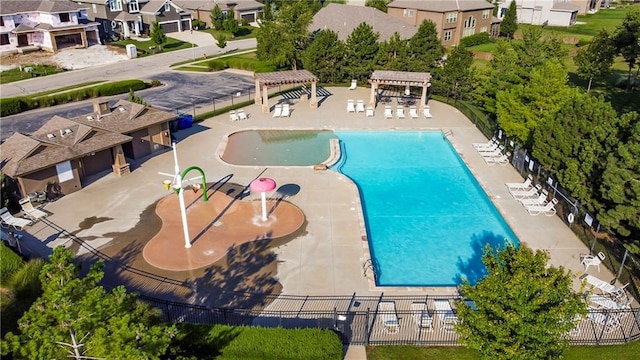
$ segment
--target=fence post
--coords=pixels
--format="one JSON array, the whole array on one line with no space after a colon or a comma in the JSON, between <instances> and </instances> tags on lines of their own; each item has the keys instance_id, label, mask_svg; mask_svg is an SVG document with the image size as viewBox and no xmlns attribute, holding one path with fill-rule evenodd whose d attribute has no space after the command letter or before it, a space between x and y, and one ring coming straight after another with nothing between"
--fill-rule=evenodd
<instances>
[{"instance_id":1,"label":"fence post","mask_svg":"<svg viewBox=\"0 0 640 360\"><path fill-rule=\"evenodd\" d=\"M370 330L369 324L370 316L370 310L368 307L365 316L365 338L364 340L365 346L368 346L369 344Z\"/></svg>"},{"instance_id":2,"label":"fence post","mask_svg":"<svg viewBox=\"0 0 640 360\"><path fill-rule=\"evenodd\" d=\"M594 249L597 242L597 238L599 233L600 228L600 224L599 222L594 236L594 240L592 244L590 249L590 253L593 254Z\"/></svg>"},{"instance_id":3,"label":"fence post","mask_svg":"<svg viewBox=\"0 0 640 360\"><path fill-rule=\"evenodd\" d=\"M621 275L622 271L624 267L625 262L627 258L628 252L628 250L625 246L625 250L622 261L621 260L620 268L615 278L612 282L612 284L616 284L615 283L619 278Z\"/></svg>"},{"instance_id":4,"label":"fence post","mask_svg":"<svg viewBox=\"0 0 640 360\"><path fill-rule=\"evenodd\" d=\"M217 110L215 108L215 97L212 96L212 101L213 111Z\"/></svg>"}]
</instances>

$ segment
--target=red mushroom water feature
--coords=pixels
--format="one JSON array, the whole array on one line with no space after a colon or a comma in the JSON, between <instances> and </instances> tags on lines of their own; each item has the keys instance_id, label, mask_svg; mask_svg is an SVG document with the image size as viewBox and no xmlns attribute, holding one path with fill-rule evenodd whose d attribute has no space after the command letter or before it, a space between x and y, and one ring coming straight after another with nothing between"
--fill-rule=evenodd
<instances>
[{"instance_id":1,"label":"red mushroom water feature","mask_svg":"<svg viewBox=\"0 0 640 360\"><path fill-rule=\"evenodd\" d=\"M267 221L266 200L266 192L272 191L276 188L276 183L273 179L269 178L260 178L253 180L250 184L250 190L253 192L261 192L262 212L262 221Z\"/></svg>"}]
</instances>

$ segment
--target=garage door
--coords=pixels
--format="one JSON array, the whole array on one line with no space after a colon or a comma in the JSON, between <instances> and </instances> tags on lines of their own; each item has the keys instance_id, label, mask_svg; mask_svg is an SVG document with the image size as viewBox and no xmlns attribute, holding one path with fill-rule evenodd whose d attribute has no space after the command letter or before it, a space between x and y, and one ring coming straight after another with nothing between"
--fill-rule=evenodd
<instances>
[{"instance_id":1,"label":"garage door","mask_svg":"<svg viewBox=\"0 0 640 360\"><path fill-rule=\"evenodd\" d=\"M181 25L183 31L190 30L190 21L188 20L181 20L182 24Z\"/></svg>"},{"instance_id":2,"label":"garage door","mask_svg":"<svg viewBox=\"0 0 640 360\"><path fill-rule=\"evenodd\" d=\"M241 15L242 19L243 19L248 23L256 22L255 21L255 13L251 13L249 14L245 14Z\"/></svg>"},{"instance_id":3,"label":"garage door","mask_svg":"<svg viewBox=\"0 0 640 360\"><path fill-rule=\"evenodd\" d=\"M177 22L171 22L173 23L169 23L161 24L162 30L163 28L164 33L168 33L177 32L179 31Z\"/></svg>"}]
</instances>

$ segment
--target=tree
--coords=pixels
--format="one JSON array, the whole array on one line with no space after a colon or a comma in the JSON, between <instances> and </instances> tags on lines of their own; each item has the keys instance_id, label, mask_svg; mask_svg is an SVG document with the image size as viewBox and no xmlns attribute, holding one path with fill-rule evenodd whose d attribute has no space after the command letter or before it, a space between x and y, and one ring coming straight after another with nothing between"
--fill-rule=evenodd
<instances>
[{"instance_id":1,"label":"tree","mask_svg":"<svg viewBox=\"0 0 640 360\"><path fill-rule=\"evenodd\" d=\"M611 151L607 157L606 164L602 176L600 191L602 195L603 206L597 218L603 225L618 232L622 236L630 238L633 242L632 249L636 254L640 253L640 218L638 210L640 206L640 115L634 112L621 115L619 130L621 130L617 138L620 142L615 151Z\"/></svg>"},{"instance_id":2,"label":"tree","mask_svg":"<svg viewBox=\"0 0 640 360\"><path fill-rule=\"evenodd\" d=\"M235 36L240 28L236 19L231 15L224 21L224 25L223 25L225 30L231 32L232 36Z\"/></svg>"},{"instance_id":3,"label":"tree","mask_svg":"<svg viewBox=\"0 0 640 360\"><path fill-rule=\"evenodd\" d=\"M163 29L160 25L159 22L156 21L152 23L151 34L151 39L156 46L158 46L161 51L162 51L162 47L166 40L167 39Z\"/></svg>"},{"instance_id":4,"label":"tree","mask_svg":"<svg viewBox=\"0 0 640 360\"><path fill-rule=\"evenodd\" d=\"M389 1L385 0L366 0L365 5L365 6L375 8L381 11L386 13L387 11L387 5Z\"/></svg>"},{"instance_id":5,"label":"tree","mask_svg":"<svg viewBox=\"0 0 640 360\"><path fill-rule=\"evenodd\" d=\"M539 250L534 252L530 249L523 246L517 247L509 245L495 252L489 245L485 249L482 259L488 271L488 275L473 286L465 280L460 288L465 298L473 302L473 307L463 300L458 303L458 315L461 320L457 327L461 342L470 348L478 350L484 359L546 359L559 358L568 346L566 334L573 329L575 316L586 314L586 308L579 295L572 290L572 274L561 267L548 266L548 254Z\"/></svg>"},{"instance_id":6,"label":"tree","mask_svg":"<svg viewBox=\"0 0 640 360\"><path fill-rule=\"evenodd\" d=\"M473 59L473 54L463 46L457 46L452 50L451 54L447 59L442 69L439 73L437 86L444 89L446 93L447 99L451 96L457 100L461 92L467 93L471 88L474 76Z\"/></svg>"},{"instance_id":7,"label":"tree","mask_svg":"<svg viewBox=\"0 0 640 360\"><path fill-rule=\"evenodd\" d=\"M344 55L344 44L338 39L338 35L330 29L325 29L318 32L309 46L305 51L303 55L303 67L318 76L320 82L336 82L339 78L339 72L341 68L342 59Z\"/></svg>"},{"instance_id":8,"label":"tree","mask_svg":"<svg viewBox=\"0 0 640 360\"><path fill-rule=\"evenodd\" d=\"M375 58L379 49L378 39L379 37L378 33L374 33L372 26L364 22L358 25L348 37L346 41L345 60L345 65L344 69L347 75L352 79L356 79L360 81L364 81L369 78L373 70Z\"/></svg>"},{"instance_id":9,"label":"tree","mask_svg":"<svg viewBox=\"0 0 640 360\"><path fill-rule=\"evenodd\" d=\"M395 32L388 41L383 42L379 47L375 62L379 67L385 70L400 71L409 71L407 61L408 45L408 41L401 39L399 33Z\"/></svg>"},{"instance_id":10,"label":"tree","mask_svg":"<svg viewBox=\"0 0 640 360\"><path fill-rule=\"evenodd\" d=\"M500 35L511 39L517 30L517 6L515 0L512 0L502 21L500 24Z\"/></svg>"},{"instance_id":11,"label":"tree","mask_svg":"<svg viewBox=\"0 0 640 360\"><path fill-rule=\"evenodd\" d=\"M539 67L533 70L528 83L514 86L504 91L500 91L496 95L497 104L496 111L498 122L508 135L514 137L527 146L531 145L533 132L539 124L551 118L570 97L570 89L567 85L568 74L563 65L558 60L549 60Z\"/></svg>"},{"instance_id":12,"label":"tree","mask_svg":"<svg viewBox=\"0 0 640 360\"><path fill-rule=\"evenodd\" d=\"M36 359L60 359L70 357L78 359L85 357L121 359L157 359L166 352L176 327L161 325L155 311L145 304L138 302L135 295L126 293L124 287L119 287L107 292L103 287L98 285L103 276L103 266L101 262L93 264L84 278L78 278L80 268L73 264L73 252L61 246L55 249L48 264L43 267L40 278L43 288L43 294L31 307L19 321L19 334L8 333L5 338L7 348L17 357Z\"/></svg>"},{"instance_id":13,"label":"tree","mask_svg":"<svg viewBox=\"0 0 640 360\"><path fill-rule=\"evenodd\" d=\"M135 103L140 104L147 106L148 105L141 96L136 96L133 89L130 89L128 96L128 101Z\"/></svg>"},{"instance_id":14,"label":"tree","mask_svg":"<svg viewBox=\"0 0 640 360\"><path fill-rule=\"evenodd\" d=\"M421 24L416 33L409 41L409 54L410 70L418 72L429 72L438 67L438 63L444 54L444 49L438 36L438 35L435 23L429 20L424 20Z\"/></svg>"},{"instance_id":15,"label":"tree","mask_svg":"<svg viewBox=\"0 0 640 360\"><path fill-rule=\"evenodd\" d=\"M257 44L257 57L261 60L267 60L281 67L289 66L295 71L302 62L302 53L308 44L309 38L309 33L308 28L312 19L312 14L309 5L300 1L292 3L283 3L278 12L275 21L270 21L262 24L258 31L256 36Z\"/></svg>"},{"instance_id":16,"label":"tree","mask_svg":"<svg viewBox=\"0 0 640 360\"><path fill-rule=\"evenodd\" d=\"M636 64L640 65L640 7L632 7L627 13L621 27L616 30L615 41L617 51L621 54L628 66L627 90L631 90L632 86L631 75Z\"/></svg>"},{"instance_id":17,"label":"tree","mask_svg":"<svg viewBox=\"0 0 640 360\"><path fill-rule=\"evenodd\" d=\"M227 43L227 39L225 35L224 34L220 34L217 38L217 40L216 44L220 49L224 49L226 47Z\"/></svg>"},{"instance_id":18,"label":"tree","mask_svg":"<svg viewBox=\"0 0 640 360\"><path fill-rule=\"evenodd\" d=\"M574 60L578 68L578 75L588 80L587 92L589 92L594 78L599 78L610 72L615 56L615 46L608 31L603 29L592 40L588 47L579 50Z\"/></svg>"},{"instance_id":19,"label":"tree","mask_svg":"<svg viewBox=\"0 0 640 360\"><path fill-rule=\"evenodd\" d=\"M210 19L214 29L219 30L223 30L224 28L224 22L225 18L223 13L218 4L216 3L212 10L211 9Z\"/></svg>"}]
</instances>

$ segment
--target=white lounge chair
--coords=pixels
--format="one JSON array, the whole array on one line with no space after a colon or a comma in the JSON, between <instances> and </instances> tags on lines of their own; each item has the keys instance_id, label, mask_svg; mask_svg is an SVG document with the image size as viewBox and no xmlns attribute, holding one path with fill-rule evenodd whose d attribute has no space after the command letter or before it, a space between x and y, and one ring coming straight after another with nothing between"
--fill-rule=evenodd
<instances>
[{"instance_id":1,"label":"white lounge chair","mask_svg":"<svg viewBox=\"0 0 640 360\"><path fill-rule=\"evenodd\" d=\"M541 184L536 184L533 188L526 190L517 190L511 191L511 195L516 199L521 199L528 198L537 197L542 189L542 188Z\"/></svg>"},{"instance_id":2,"label":"white lounge chair","mask_svg":"<svg viewBox=\"0 0 640 360\"><path fill-rule=\"evenodd\" d=\"M472 143L472 146L477 149L480 148L484 148L492 146L495 144L498 144L498 142L496 138L494 136L493 138L488 141L489 142L477 143Z\"/></svg>"},{"instance_id":3,"label":"white lounge chair","mask_svg":"<svg viewBox=\"0 0 640 360\"><path fill-rule=\"evenodd\" d=\"M423 110L423 116L426 118L432 118L432 115L431 115L429 106L425 106L425 108Z\"/></svg>"},{"instance_id":4,"label":"white lounge chair","mask_svg":"<svg viewBox=\"0 0 640 360\"><path fill-rule=\"evenodd\" d=\"M355 90L357 87L357 81L358 80L354 79L352 81L351 79L351 84L349 88L349 90Z\"/></svg>"},{"instance_id":5,"label":"white lounge chair","mask_svg":"<svg viewBox=\"0 0 640 360\"><path fill-rule=\"evenodd\" d=\"M496 156L488 157L483 156L483 158L488 165L491 165L498 164L502 166L505 166L509 164L509 160L510 152L507 152L507 153Z\"/></svg>"},{"instance_id":6,"label":"white lounge chair","mask_svg":"<svg viewBox=\"0 0 640 360\"><path fill-rule=\"evenodd\" d=\"M394 334L398 332L399 327L399 323L397 314L396 309L395 302L388 301L386 302L380 302L378 305L378 314L382 320L384 328L387 333Z\"/></svg>"},{"instance_id":7,"label":"white lounge chair","mask_svg":"<svg viewBox=\"0 0 640 360\"><path fill-rule=\"evenodd\" d=\"M49 215L48 214L48 213L34 207L29 198L24 198L19 201L19 202L22 208L24 214L29 218L34 221L36 221Z\"/></svg>"},{"instance_id":8,"label":"white lounge chair","mask_svg":"<svg viewBox=\"0 0 640 360\"><path fill-rule=\"evenodd\" d=\"M455 326L458 322L458 318L455 314L450 304L448 299L434 299L433 301L435 310L438 317L441 325L444 330L449 331L455 331Z\"/></svg>"},{"instance_id":9,"label":"white lounge chair","mask_svg":"<svg viewBox=\"0 0 640 360\"><path fill-rule=\"evenodd\" d=\"M366 112L366 117L374 117L374 111L373 107L369 107L371 106L367 107Z\"/></svg>"},{"instance_id":10,"label":"white lounge chair","mask_svg":"<svg viewBox=\"0 0 640 360\"><path fill-rule=\"evenodd\" d=\"M481 157L498 157L502 155L503 155L504 147L503 145L498 145L498 146L490 148L485 148L477 149L477 151Z\"/></svg>"},{"instance_id":11,"label":"white lounge chair","mask_svg":"<svg viewBox=\"0 0 640 360\"><path fill-rule=\"evenodd\" d=\"M282 113L282 106L280 105L275 105L275 109L274 112L273 117L281 117Z\"/></svg>"},{"instance_id":12,"label":"white lounge chair","mask_svg":"<svg viewBox=\"0 0 640 360\"><path fill-rule=\"evenodd\" d=\"M596 255L587 255L582 258L581 263L584 267L584 271L586 272L590 266L595 266L597 269L599 273L600 271L600 265L605 258L606 257L604 253L600 252Z\"/></svg>"},{"instance_id":13,"label":"white lounge chair","mask_svg":"<svg viewBox=\"0 0 640 360\"><path fill-rule=\"evenodd\" d=\"M361 112L365 112L364 100L357 100L356 107L356 111L357 113Z\"/></svg>"},{"instance_id":14,"label":"white lounge chair","mask_svg":"<svg viewBox=\"0 0 640 360\"><path fill-rule=\"evenodd\" d=\"M243 109L242 109L237 112L238 118L240 120L245 120L247 119L247 115Z\"/></svg>"},{"instance_id":15,"label":"white lounge chair","mask_svg":"<svg viewBox=\"0 0 640 360\"><path fill-rule=\"evenodd\" d=\"M412 119L416 119L419 118L419 115L418 115L416 106L411 105L409 110L409 114Z\"/></svg>"},{"instance_id":16,"label":"white lounge chair","mask_svg":"<svg viewBox=\"0 0 640 360\"><path fill-rule=\"evenodd\" d=\"M351 112L356 113L355 104L354 100L349 99L347 103L347 112Z\"/></svg>"},{"instance_id":17,"label":"white lounge chair","mask_svg":"<svg viewBox=\"0 0 640 360\"><path fill-rule=\"evenodd\" d=\"M239 119L235 111L231 111L229 112L230 120L233 122L240 120Z\"/></svg>"},{"instance_id":18,"label":"white lounge chair","mask_svg":"<svg viewBox=\"0 0 640 360\"><path fill-rule=\"evenodd\" d=\"M422 302L415 302L411 304L412 316L416 325L418 329L426 329L429 331L433 331L433 319L429 312L428 308L426 303Z\"/></svg>"},{"instance_id":19,"label":"white lounge chair","mask_svg":"<svg viewBox=\"0 0 640 360\"><path fill-rule=\"evenodd\" d=\"M404 112L404 108L402 106L398 106L396 110L396 117L399 119L404 119L405 117Z\"/></svg>"},{"instance_id":20,"label":"white lounge chair","mask_svg":"<svg viewBox=\"0 0 640 360\"><path fill-rule=\"evenodd\" d=\"M547 216L552 216L556 214L556 211L555 206L558 202L559 201L555 198L554 198L546 204L544 205L540 205L530 206L526 208L530 215L536 215L543 214Z\"/></svg>"},{"instance_id":21,"label":"white lounge chair","mask_svg":"<svg viewBox=\"0 0 640 360\"><path fill-rule=\"evenodd\" d=\"M290 117L290 108L289 104L284 103L282 107L281 117Z\"/></svg>"},{"instance_id":22,"label":"white lounge chair","mask_svg":"<svg viewBox=\"0 0 640 360\"><path fill-rule=\"evenodd\" d=\"M1 209L0 210L0 217L2 226L6 228L12 227L17 230L21 231L27 226L31 225L33 221L19 217L15 217L10 213L6 207Z\"/></svg>"},{"instance_id":23,"label":"white lounge chair","mask_svg":"<svg viewBox=\"0 0 640 360\"><path fill-rule=\"evenodd\" d=\"M539 205L543 205L547 203L548 194L547 190L543 189L538 196L539 197L531 198L521 198L516 200L522 205L526 207Z\"/></svg>"},{"instance_id":24,"label":"white lounge chair","mask_svg":"<svg viewBox=\"0 0 640 360\"><path fill-rule=\"evenodd\" d=\"M385 106L384 111L384 115L385 119L391 119L393 118L393 114L391 106Z\"/></svg>"},{"instance_id":25,"label":"white lounge chair","mask_svg":"<svg viewBox=\"0 0 640 360\"><path fill-rule=\"evenodd\" d=\"M524 182L520 183L509 182L505 183L505 184L510 191L519 190L526 190L530 189L533 185L532 184L533 179L532 175L528 175Z\"/></svg>"}]
</instances>

